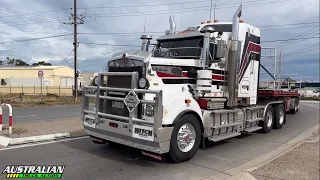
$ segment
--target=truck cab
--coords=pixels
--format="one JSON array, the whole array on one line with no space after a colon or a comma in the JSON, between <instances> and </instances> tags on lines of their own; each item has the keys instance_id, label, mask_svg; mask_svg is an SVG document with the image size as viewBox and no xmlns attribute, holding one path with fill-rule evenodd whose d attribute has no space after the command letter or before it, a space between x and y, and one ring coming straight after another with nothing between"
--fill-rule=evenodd
<instances>
[{"instance_id":1,"label":"truck cab","mask_svg":"<svg viewBox=\"0 0 320 180\"><path fill-rule=\"evenodd\" d=\"M164 154L176 162L187 161L194 156L201 144L204 145L206 140L215 142L241 135L242 132L250 132L262 130L266 133L270 132L273 126L279 129L285 124L285 109L292 108L289 102L281 100L273 101L267 100L262 104L258 104L258 77L260 61L260 32L258 28L240 21L242 9L241 5L234 15L232 22L226 22L204 23L181 32L176 32L173 16L169 16L170 30L166 31L164 35L156 39L156 45L151 50L151 43L152 37L148 35L141 35L142 44L141 49L115 53L111 58L108 64L109 72L99 73L95 82L96 86L88 86L84 88L82 115L85 131L95 143L114 142L140 149L144 155L150 156L162 160ZM96 98L95 110L90 110L88 98ZM270 98L270 92L264 92L266 99ZM97 94L89 94L88 90L94 90Z\"/></svg>"}]
</instances>

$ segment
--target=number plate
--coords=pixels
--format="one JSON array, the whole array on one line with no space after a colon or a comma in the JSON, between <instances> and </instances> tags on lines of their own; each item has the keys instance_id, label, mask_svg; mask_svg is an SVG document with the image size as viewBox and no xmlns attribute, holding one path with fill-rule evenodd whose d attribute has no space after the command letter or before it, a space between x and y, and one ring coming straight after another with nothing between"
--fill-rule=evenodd
<instances>
[{"instance_id":1,"label":"number plate","mask_svg":"<svg viewBox=\"0 0 320 180\"><path fill-rule=\"evenodd\" d=\"M84 121L84 125L90 127L95 128L96 124L95 123L95 117L87 115L85 115Z\"/></svg>"},{"instance_id":2,"label":"number plate","mask_svg":"<svg viewBox=\"0 0 320 180\"><path fill-rule=\"evenodd\" d=\"M124 103L119 101L112 101L112 108L114 108L123 109L124 107Z\"/></svg>"},{"instance_id":3,"label":"number plate","mask_svg":"<svg viewBox=\"0 0 320 180\"><path fill-rule=\"evenodd\" d=\"M154 141L153 127L144 126L133 124L133 132L132 137L145 140L150 141Z\"/></svg>"}]
</instances>

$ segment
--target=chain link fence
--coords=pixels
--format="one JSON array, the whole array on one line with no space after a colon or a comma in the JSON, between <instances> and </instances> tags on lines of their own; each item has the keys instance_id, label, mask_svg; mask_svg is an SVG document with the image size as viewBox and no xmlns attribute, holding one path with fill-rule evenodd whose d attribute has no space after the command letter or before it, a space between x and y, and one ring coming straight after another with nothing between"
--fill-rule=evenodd
<instances>
[{"instance_id":1,"label":"chain link fence","mask_svg":"<svg viewBox=\"0 0 320 180\"><path fill-rule=\"evenodd\" d=\"M30 86L26 86L20 85L22 86L0 86L0 93L3 94L15 94L32 95L37 96L42 94L43 95L51 95L53 94L59 96L72 96L73 94L73 87L71 86Z\"/></svg>"}]
</instances>

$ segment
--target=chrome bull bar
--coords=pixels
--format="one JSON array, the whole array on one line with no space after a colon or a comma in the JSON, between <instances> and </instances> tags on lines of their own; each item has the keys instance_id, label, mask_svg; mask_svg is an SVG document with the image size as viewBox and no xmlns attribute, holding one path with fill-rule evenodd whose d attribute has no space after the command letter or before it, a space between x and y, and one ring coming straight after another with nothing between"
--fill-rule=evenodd
<instances>
[{"instance_id":1,"label":"chrome bull bar","mask_svg":"<svg viewBox=\"0 0 320 180\"><path fill-rule=\"evenodd\" d=\"M167 137L169 135L159 134L167 131L165 128L162 128L163 109L162 99L162 90L155 90L137 89L138 77L139 77L137 72L108 72L104 73L98 73L98 86L85 86L83 89L82 115L82 117L84 122L87 114L95 115L94 123L98 125L100 122L100 117L114 119L118 120L124 123L128 123L128 129L131 135L132 133L134 123L138 125L145 124L143 125L153 126L154 142L160 143L168 140ZM103 112L102 105L103 101L125 101L125 98L116 97L108 96L109 91L116 92L121 92L128 93L133 92L137 94L154 94L155 96L154 100L149 100L139 99L139 104L149 104L154 106L154 114L153 118L149 119L143 119L137 118L137 108L133 108L135 109L130 112L129 110L129 117L111 114ZM131 76L131 89L127 88L119 88L109 87L103 86L104 81L103 80L105 76ZM89 111L89 98L96 98L96 106L95 111ZM95 95L88 93L90 89L97 90ZM166 140L163 139L166 135Z\"/></svg>"}]
</instances>

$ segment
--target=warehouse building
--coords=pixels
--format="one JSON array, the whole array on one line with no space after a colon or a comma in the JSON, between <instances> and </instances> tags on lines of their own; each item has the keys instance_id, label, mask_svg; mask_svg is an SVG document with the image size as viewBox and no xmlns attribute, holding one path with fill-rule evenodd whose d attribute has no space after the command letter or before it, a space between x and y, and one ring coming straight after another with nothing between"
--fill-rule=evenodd
<instances>
[{"instance_id":1,"label":"warehouse building","mask_svg":"<svg viewBox=\"0 0 320 180\"><path fill-rule=\"evenodd\" d=\"M0 66L0 74L1 86L41 86L41 81L38 76L38 72L41 71L43 72L42 86L72 86L73 84L74 70L67 66L11 66Z\"/></svg>"}]
</instances>

